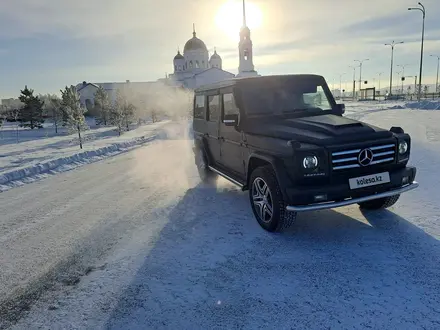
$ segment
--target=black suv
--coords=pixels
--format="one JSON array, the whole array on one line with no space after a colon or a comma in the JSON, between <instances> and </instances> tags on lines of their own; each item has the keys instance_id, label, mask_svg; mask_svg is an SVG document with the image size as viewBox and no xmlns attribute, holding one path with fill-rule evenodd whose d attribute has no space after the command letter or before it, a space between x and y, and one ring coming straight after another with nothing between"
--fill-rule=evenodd
<instances>
[{"instance_id":1,"label":"black suv","mask_svg":"<svg viewBox=\"0 0 440 330\"><path fill-rule=\"evenodd\" d=\"M410 138L399 126L386 130L344 117L345 105L336 103L324 78L318 75L277 75L249 78L236 78L200 88L195 91L193 110L194 151L196 164L202 181L207 182L219 175L248 191L253 212L260 225L268 231L278 231L290 226L299 212L333 208L358 203L361 208L370 209L386 208L396 203L401 193L414 189L419 185L415 182L416 168L407 166L411 149Z\"/></svg>"}]
</instances>

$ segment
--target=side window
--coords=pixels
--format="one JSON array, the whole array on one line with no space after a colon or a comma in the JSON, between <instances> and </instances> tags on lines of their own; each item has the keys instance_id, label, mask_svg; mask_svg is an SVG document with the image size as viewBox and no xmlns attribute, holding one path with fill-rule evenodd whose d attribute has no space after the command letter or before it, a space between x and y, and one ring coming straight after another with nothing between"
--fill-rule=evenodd
<instances>
[{"instance_id":1,"label":"side window","mask_svg":"<svg viewBox=\"0 0 440 330\"><path fill-rule=\"evenodd\" d=\"M220 99L219 95L214 95L216 96L209 96L208 99L208 114L209 112L208 120L211 121L218 121L220 116Z\"/></svg>"},{"instance_id":2,"label":"side window","mask_svg":"<svg viewBox=\"0 0 440 330\"><path fill-rule=\"evenodd\" d=\"M227 93L229 94L223 94L224 111L224 115L239 114L239 110L235 103L235 101L234 97L232 93Z\"/></svg>"},{"instance_id":3,"label":"side window","mask_svg":"<svg viewBox=\"0 0 440 330\"><path fill-rule=\"evenodd\" d=\"M194 110L194 118L200 119L204 119L205 105L205 96L201 95L197 95L195 99Z\"/></svg>"}]
</instances>

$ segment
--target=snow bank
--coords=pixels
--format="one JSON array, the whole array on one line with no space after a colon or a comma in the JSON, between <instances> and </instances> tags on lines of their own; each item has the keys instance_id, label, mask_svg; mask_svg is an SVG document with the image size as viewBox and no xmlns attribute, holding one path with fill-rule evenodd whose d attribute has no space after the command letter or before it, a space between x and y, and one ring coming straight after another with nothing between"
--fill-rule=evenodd
<instances>
[{"instance_id":1,"label":"snow bank","mask_svg":"<svg viewBox=\"0 0 440 330\"><path fill-rule=\"evenodd\" d=\"M418 102L413 102L407 103L406 102L405 107L413 109L433 110L440 110L440 99L435 99L437 100L425 100Z\"/></svg>"},{"instance_id":2,"label":"snow bank","mask_svg":"<svg viewBox=\"0 0 440 330\"><path fill-rule=\"evenodd\" d=\"M140 146L155 139L158 135L154 135L150 136L143 136L135 138L131 140L117 143L94 150L85 151L68 156L55 159L45 162L20 169L14 170L0 175L0 192L7 190L15 186L19 186L23 184L35 181L47 175L62 172L109 157L132 149Z\"/></svg>"}]
</instances>

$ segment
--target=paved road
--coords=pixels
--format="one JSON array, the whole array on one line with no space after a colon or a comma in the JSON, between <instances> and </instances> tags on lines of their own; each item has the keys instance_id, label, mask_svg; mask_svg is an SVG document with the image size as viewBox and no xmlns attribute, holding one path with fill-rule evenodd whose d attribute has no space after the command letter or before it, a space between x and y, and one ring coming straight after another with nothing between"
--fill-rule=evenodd
<instances>
[{"instance_id":1,"label":"paved road","mask_svg":"<svg viewBox=\"0 0 440 330\"><path fill-rule=\"evenodd\" d=\"M140 149L0 194L0 300L0 328L8 325L16 329L98 329L309 329L416 328L439 329L440 323L440 244L433 234L422 230L409 211L411 200L417 200L417 193L404 199L391 211L362 214L356 206L300 215L296 226L283 234L269 234L260 229L251 215L247 195L220 179L216 188L199 185L185 140L160 140ZM421 215L416 220L422 224L428 220Z\"/></svg>"}]
</instances>

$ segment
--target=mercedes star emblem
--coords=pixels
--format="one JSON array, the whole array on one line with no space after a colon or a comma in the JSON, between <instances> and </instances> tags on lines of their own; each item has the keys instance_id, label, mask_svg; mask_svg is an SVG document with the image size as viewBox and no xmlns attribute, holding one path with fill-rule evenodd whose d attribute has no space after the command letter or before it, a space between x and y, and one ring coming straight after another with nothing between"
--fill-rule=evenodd
<instances>
[{"instance_id":1,"label":"mercedes star emblem","mask_svg":"<svg viewBox=\"0 0 440 330\"><path fill-rule=\"evenodd\" d=\"M358 156L358 161L360 165L365 166L370 165L371 161L372 162L374 155L373 157L373 152L369 149L364 149L362 150L361 150Z\"/></svg>"}]
</instances>

